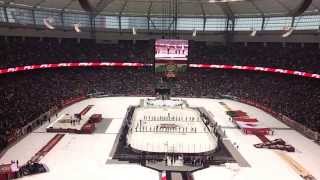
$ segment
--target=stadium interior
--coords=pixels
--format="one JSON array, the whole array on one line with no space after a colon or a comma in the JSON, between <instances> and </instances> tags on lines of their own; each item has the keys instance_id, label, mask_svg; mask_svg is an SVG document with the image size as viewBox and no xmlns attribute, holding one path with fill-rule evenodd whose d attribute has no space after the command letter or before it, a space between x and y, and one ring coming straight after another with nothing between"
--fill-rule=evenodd
<instances>
[{"instance_id":1,"label":"stadium interior","mask_svg":"<svg viewBox=\"0 0 320 180\"><path fill-rule=\"evenodd\" d=\"M0 159L24 138L29 136L33 131L47 123L70 105L83 102L81 100L99 97L156 97L168 100L172 98L219 99L230 99L257 107L263 110L309 139L320 148L320 0L142 0L0 0ZM45 172L55 167L46 167L44 162L31 160L21 165L18 175L12 168L12 160L10 173L0 165L0 180L19 178L32 174ZM159 179L166 180L192 179L199 180L189 172L179 176L175 174L176 170L166 171L161 169ZM303 176L300 174L301 179L319 179L320 174ZM156 89L169 89L169 95L156 92ZM187 60L173 59L171 54L182 56ZM159 39L169 40L168 44L156 44ZM123 127L129 129L130 121L125 118ZM52 149L63 136L52 140ZM178 41L187 40L187 45L177 44ZM171 57L162 57L161 52ZM37 176L28 176L29 180Z\"/></svg>"}]
</instances>

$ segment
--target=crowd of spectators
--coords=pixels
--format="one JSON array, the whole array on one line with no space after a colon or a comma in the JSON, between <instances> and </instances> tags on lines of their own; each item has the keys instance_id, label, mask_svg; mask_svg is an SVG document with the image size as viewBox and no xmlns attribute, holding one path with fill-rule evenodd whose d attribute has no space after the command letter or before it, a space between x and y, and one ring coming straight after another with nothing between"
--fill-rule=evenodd
<instances>
[{"instance_id":1,"label":"crowd of spectators","mask_svg":"<svg viewBox=\"0 0 320 180\"><path fill-rule=\"evenodd\" d=\"M83 62L92 61L97 62L102 61L125 62L153 63L154 50L153 49L152 41L124 41L114 42L110 41L97 43L93 40L89 40L83 39L79 40L75 39L67 39L47 38L39 39L41 38L32 38L10 37L6 38L0 37L0 55L1 59L0 64L0 68L36 64L70 62Z\"/></svg>"},{"instance_id":2,"label":"crowd of spectators","mask_svg":"<svg viewBox=\"0 0 320 180\"><path fill-rule=\"evenodd\" d=\"M43 70L6 75L0 76L0 99L1 103L0 110L0 135L1 139L0 143L3 147L6 143L6 137L13 131L23 126L43 113L49 110L52 106L59 105L64 100L85 95L89 93L95 93L102 92L109 95L117 95L119 94L131 96L146 95L150 96L155 95L154 89L157 85L159 77L155 75L152 68L81 68L77 69ZM271 107L274 111L282 113L316 131L320 132L320 114L318 110L320 106L320 81L314 79L310 79L263 73L246 72L236 71L210 70L190 69L187 73L179 75L175 81L170 81L173 96L194 96L196 97L207 96L215 97L223 95L230 95L254 100L268 107Z\"/></svg>"},{"instance_id":3,"label":"crowd of spectators","mask_svg":"<svg viewBox=\"0 0 320 180\"><path fill-rule=\"evenodd\" d=\"M28 73L20 73L0 76L0 134L0 146L5 144L5 137L8 136L34 119L54 106L59 106L65 100L75 97L85 96L90 93L102 92L106 94L124 94L133 96L135 95L144 94L153 95L154 89L152 74L143 69L112 69L106 68L102 69L98 68L90 69L73 70L41 71L42 72L35 71Z\"/></svg>"},{"instance_id":4,"label":"crowd of spectators","mask_svg":"<svg viewBox=\"0 0 320 180\"><path fill-rule=\"evenodd\" d=\"M103 61L152 63L154 62L154 40L128 41L110 41L97 43L93 40L80 39L34 38L8 37L0 37L0 55L1 59L0 64L0 68L34 64L69 62L84 62L92 61L96 62ZM215 64L244 65L270 67L297 70L313 73L320 73L319 61L320 57L319 44L313 43L285 43L235 43L229 46L215 45L204 42L190 41L189 50L189 63L202 64L200 63Z\"/></svg>"},{"instance_id":5,"label":"crowd of spectators","mask_svg":"<svg viewBox=\"0 0 320 180\"><path fill-rule=\"evenodd\" d=\"M205 63L206 64L218 64L241 65L255 66L279 68L294 70L304 71L312 73L320 73L320 69L319 62L320 57L319 44L315 43L308 43L304 44L298 43L286 43L285 45L281 43L238 43L228 47L219 45L209 45L204 42L191 42L190 45L189 62L199 64Z\"/></svg>"}]
</instances>

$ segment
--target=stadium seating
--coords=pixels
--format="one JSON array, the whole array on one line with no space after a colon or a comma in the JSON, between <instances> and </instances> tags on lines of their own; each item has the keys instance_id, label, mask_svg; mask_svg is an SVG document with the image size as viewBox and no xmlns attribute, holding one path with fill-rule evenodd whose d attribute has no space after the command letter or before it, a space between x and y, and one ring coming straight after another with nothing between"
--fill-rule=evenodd
<instances>
[{"instance_id":1,"label":"stadium seating","mask_svg":"<svg viewBox=\"0 0 320 180\"><path fill-rule=\"evenodd\" d=\"M130 41L119 41L118 44L111 43L107 44L97 44L92 40L82 40L79 42L75 39L63 39L60 41L55 38L45 38L41 40L38 38L25 38L24 40L20 37L10 37L5 40L0 37L0 49L1 47L0 55L2 59L0 63L0 68L35 64L69 62L78 62L89 61L98 62L102 61L125 62L133 62L152 63L153 51L153 46L150 46L149 41L138 41L134 44Z\"/></svg>"},{"instance_id":2,"label":"stadium seating","mask_svg":"<svg viewBox=\"0 0 320 180\"><path fill-rule=\"evenodd\" d=\"M282 43L267 43L266 48L263 43L249 43L246 45L242 43L236 44L230 47L221 46L207 45L203 42L193 42L190 46L190 51L189 55L190 63L194 63L199 64L199 63L216 64L243 65L255 66L264 67L270 67L288 69L304 71L312 73L320 73L318 60L320 56L319 48L318 44L314 43L315 44L310 43L303 46L299 43L287 43L285 47L283 47Z\"/></svg>"},{"instance_id":3,"label":"stadium seating","mask_svg":"<svg viewBox=\"0 0 320 180\"><path fill-rule=\"evenodd\" d=\"M63 39L59 40L56 38L33 38L9 37L6 39L0 37L0 56L3 58L0 62L0 68L5 68L26 65L48 63L73 62L86 62L90 61L95 62L105 61L122 62L130 62L153 63L154 59L154 43L152 40L148 41L137 41L134 43L131 41L120 41L117 43L96 43L92 40ZM307 43L303 45L296 43L288 43L285 47L280 43L268 43L265 47L263 43L252 43L246 44L236 43L229 47L218 45L208 45L204 42L192 42L191 40L189 54L189 62L198 64L202 63L213 64L245 65L256 66L280 68L304 71L312 73L320 73L318 60L320 57L320 53L318 44Z\"/></svg>"}]
</instances>

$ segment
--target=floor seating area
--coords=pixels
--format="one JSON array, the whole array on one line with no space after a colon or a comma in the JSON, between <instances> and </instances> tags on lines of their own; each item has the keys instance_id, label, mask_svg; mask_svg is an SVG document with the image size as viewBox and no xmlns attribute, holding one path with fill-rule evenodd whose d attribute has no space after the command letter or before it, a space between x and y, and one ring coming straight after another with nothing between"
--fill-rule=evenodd
<instances>
[{"instance_id":1,"label":"floor seating area","mask_svg":"<svg viewBox=\"0 0 320 180\"><path fill-rule=\"evenodd\" d=\"M92 109L93 105L88 105L82 110L78 113L74 114L74 116L73 116L69 114L65 114L60 117L52 124L47 127L47 132L64 133L88 134L90 134L94 132L95 128L95 123L99 123L102 119L102 115L100 114L94 114L90 116L86 114Z\"/></svg>"},{"instance_id":2,"label":"floor seating area","mask_svg":"<svg viewBox=\"0 0 320 180\"><path fill-rule=\"evenodd\" d=\"M272 135L274 131L260 123L259 122L256 118L252 118L247 115L247 113L239 110L235 111L231 110L226 112L228 116L229 115L232 122L246 134L250 134L254 135L262 141L262 143L257 144L253 145L257 148L261 148L274 149L290 152L294 152L295 148L291 145L288 144L282 139L269 140L266 136L267 135Z\"/></svg>"},{"instance_id":3,"label":"floor seating area","mask_svg":"<svg viewBox=\"0 0 320 180\"><path fill-rule=\"evenodd\" d=\"M266 127L255 118L252 118L247 115L248 114L240 110L234 111L230 110L232 111L227 111L227 113L230 117L233 123L237 125L245 134L258 134L267 135L272 133L271 129Z\"/></svg>"}]
</instances>

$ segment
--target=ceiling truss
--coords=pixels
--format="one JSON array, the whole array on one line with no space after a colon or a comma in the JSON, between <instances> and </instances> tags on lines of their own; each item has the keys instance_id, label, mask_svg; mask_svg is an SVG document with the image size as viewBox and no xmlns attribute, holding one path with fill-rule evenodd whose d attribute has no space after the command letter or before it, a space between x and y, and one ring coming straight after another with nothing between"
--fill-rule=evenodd
<instances>
[{"instance_id":1,"label":"ceiling truss","mask_svg":"<svg viewBox=\"0 0 320 180\"><path fill-rule=\"evenodd\" d=\"M190 7L190 2L192 7L198 8L199 17L200 15L204 18L217 17L227 17L232 20L235 16L234 11L238 12L239 10L233 10L229 4L233 2L219 2L215 3L217 7L220 7L222 14L210 14L215 12L206 11L206 6L209 5L207 0L198 0L194 1L188 0L179 0L180 7L183 7L182 4L189 4L188 7ZM253 11L257 14L245 15L237 14L237 16L246 17L259 17L282 16L290 16L293 10L289 3L292 1L275 0L272 2L276 2L278 8L283 9L283 13L278 13L278 12L273 15L270 10L265 8L258 3L264 0L246 0L246 3L250 3L254 9ZM146 3L146 7L142 13L141 11L141 15L137 14L131 14L126 12L127 10L126 5L127 7L128 0L121 0L123 3L123 5L118 12L113 15L117 16L125 13L128 16L158 16L159 12L153 11L160 8L156 8L163 3L168 3L171 1L165 0L166 1L154 0L130 0L130 4L133 1L140 5ZM33 10L37 10L60 11L57 9L52 9L48 10L48 7L45 6L45 3L49 1L55 1L53 0L30 0L30 4L26 4L29 6L21 6L18 4L19 0L2 0L3 4L0 6L7 7L17 7L29 9ZM92 15L96 16L102 13L107 12L104 14L111 14L106 11L107 7L112 9L114 5L119 0L100 0L96 3L95 10ZM63 2L65 5L59 10L65 12L67 9L76 10L75 13L81 13L81 9L71 9L75 6L70 6L79 0L67 0ZM320 14L320 8L317 3L320 1L314 0L310 6L316 11L309 11L308 14ZM191 11L195 9L190 8L186 10L182 10L179 12L184 12L184 14L179 14L179 16L188 17L192 17L194 13L190 12L190 16L187 11Z\"/></svg>"}]
</instances>

